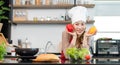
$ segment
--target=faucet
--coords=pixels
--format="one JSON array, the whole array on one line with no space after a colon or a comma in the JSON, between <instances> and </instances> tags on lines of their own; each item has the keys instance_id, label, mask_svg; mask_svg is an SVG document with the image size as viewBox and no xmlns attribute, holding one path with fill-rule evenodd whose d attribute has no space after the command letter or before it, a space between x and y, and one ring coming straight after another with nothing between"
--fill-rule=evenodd
<instances>
[{"instance_id":1,"label":"faucet","mask_svg":"<svg viewBox=\"0 0 120 65\"><path fill-rule=\"evenodd\" d=\"M45 46L44 51L45 55L47 52L48 47L49 49L48 44L52 45L54 44L50 41L48 41Z\"/></svg>"}]
</instances>

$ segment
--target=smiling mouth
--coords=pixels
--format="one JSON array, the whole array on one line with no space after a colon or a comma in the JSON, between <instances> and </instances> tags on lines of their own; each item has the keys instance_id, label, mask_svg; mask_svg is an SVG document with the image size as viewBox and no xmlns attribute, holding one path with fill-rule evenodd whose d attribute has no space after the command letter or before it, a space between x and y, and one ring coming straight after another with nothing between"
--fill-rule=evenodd
<instances>
[{"instance_id":1,"label":"smiling mouth","mask_svg":"<svg viewBox=\"0 0 120 65\"><path fill-rule=\"evenodd\" d=\"M81 33L83 31L81 30L77 30L78 33Z\"/></svg>"}]
</instances>

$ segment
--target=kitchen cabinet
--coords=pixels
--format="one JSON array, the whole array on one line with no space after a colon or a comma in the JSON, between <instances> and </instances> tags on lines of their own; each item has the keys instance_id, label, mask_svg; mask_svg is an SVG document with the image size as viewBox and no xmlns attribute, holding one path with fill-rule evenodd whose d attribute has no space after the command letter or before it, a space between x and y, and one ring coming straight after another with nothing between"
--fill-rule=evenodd
<instances>
[{"instance_id":1,"label":"kitchen cabinet","mask_svg":"<svg viewBox=\"0 0 120 65\"><path fill-rule=\"evenodd\" d=\"M40 21L42 20L38 20L37 16L35 20L33 17L33 20L28 20L27 18L29 17L27 11L28 9L37 10L37 9L41 10L46 9L44 10L51 9L69 9L73 7L74 6L84 6L88 8L92 8L96 5L94 4L76 4L76 0L70 0L72 1L66 0L61 1L63 0L53 0L55 1L49 0L50 1L52 1L52 4L48 3L50 2L46 3L47 1L47 0L26 0L22 1L18 0L13 0L13 1L12 5L13 3L12 10L15 10L13 11L12 12L12 17L13 15L12 21L13 23L18 24L67 24L72 22L69 20L65 20L65 15L64 15L62 20L53 20L55 19ZM87 21L88 24L94 23L96 21L92 20ZM29 2L31 1L31 3L27 4L26 5L26 1L30 1ZM23 10L21 13L21 11L14 12L17 10ZM42 2L44 1L45 1L44 5L43 3L41 5L41 3ZM58 1L56 4L53 2ZM40 2L40 3L35 3L38 1ZM25 11L27 12L22 12L24 11ZM23 3L24 1L24 5Z\"/></svg>"}]
</instances>

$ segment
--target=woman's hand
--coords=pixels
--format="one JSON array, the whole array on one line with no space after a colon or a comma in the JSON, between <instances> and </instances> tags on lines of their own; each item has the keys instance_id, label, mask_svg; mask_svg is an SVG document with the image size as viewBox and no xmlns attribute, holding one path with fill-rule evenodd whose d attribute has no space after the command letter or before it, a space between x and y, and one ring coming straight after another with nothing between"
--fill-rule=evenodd
<instances>
[{"instance_id":1,"label":"woman's hand","mask_svg":"<svg viewBox=\"0 0 120 65\"><path fill-rule=\"evenodd\" d=\"M77 33L75 31L71 32L69 32L66 28L65 30L66 32L74 37L77 37Z\"/></svg>"},{"instance_id":2,"label":"woman's hand","mask_svg":"<svg viewBox=\"0 0 120 65\"><path fill-rule=\"evenodd\" d=\"M95 26L91 26L89 30L86 32L86 36L90 37L91 36L95 35L97 32L97 28Z\"/></svg>"},{"instance_id":3,"label":"woman's hand","mask_svg":"<svg viewBox=\"0 0 120 65\"><path fill-rule=\"evenodd\" d=\"M96 34L97 32L97 30L94 34L90 34L87 32L86 31L84 35L83 42L85 44L81 45L85 48L88 48L89 50L89 44L88 44L90 39L88 38Z\"/></svg>"},{"instance_id":4,"label":"woman's hand","mask_svg":"<svg viewBox=\"0 0 120 65\"><path fill-rule=\"evenodd\" d=\"M94 32L96 33L90 34L87 32L86 31L85 36L90 37L96 35L97 31Z\"/></svg>"}]
</instances>

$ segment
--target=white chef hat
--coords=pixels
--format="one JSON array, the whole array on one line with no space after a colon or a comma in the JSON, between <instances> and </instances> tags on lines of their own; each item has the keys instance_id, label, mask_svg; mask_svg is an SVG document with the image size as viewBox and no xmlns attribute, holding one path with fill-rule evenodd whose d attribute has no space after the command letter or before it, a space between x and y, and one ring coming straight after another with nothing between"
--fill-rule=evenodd
<instances>
[{"instance_id":1,"label":"white chef hat","mask_svg":"<svg viewBox=\"0 0 120 65\"><path fill-rule=\"evenodd\" d=\"M87 14L87 8L86 8L82 6L76 6L72 8L68 11L68 15L71 19L73 24L74 23L78 21L81 21L86 22L88 12Z\"/></svg>"}]
</instances>

